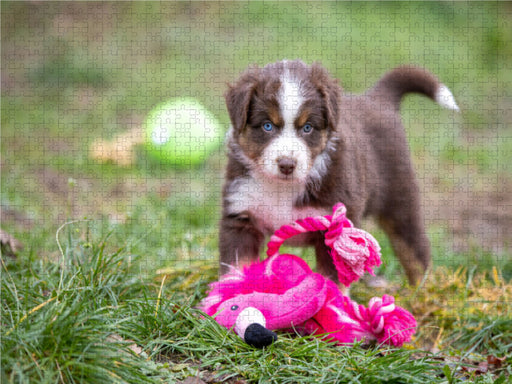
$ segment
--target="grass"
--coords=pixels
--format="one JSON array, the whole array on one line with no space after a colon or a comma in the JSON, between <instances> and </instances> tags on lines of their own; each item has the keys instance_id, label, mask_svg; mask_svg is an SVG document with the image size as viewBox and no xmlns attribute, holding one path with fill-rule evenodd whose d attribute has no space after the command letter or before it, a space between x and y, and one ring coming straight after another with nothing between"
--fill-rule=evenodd
<instances>
[{"instance_id":1,"label":"grass","mask_svg":"<svg viewBox=\"0 0 512 384\"><path fill-rule=\"evenodd\" d=\"M512 104L508 91L512 85L511 7L506 3L392 2L312 3L184 3L62 3L2 2L1 207L3 228L26 246L15 258L1 254L1 381L18 383L93 382L177 382L196 375L206 382L359 382L363 383L508 382L512 373L512 261L509 241L512 140L508 129ZM426 201L434 265L431 274L417 291L404 286L404 275L383 233L367 223L383 247L384 266L378 272L390 282L386 289L374 289L358 283L351 291L354 299L364 304L373 295L392 294L417 317L420 326L413 342L402 349L337 347L313 338L282 334L276 344L264 350L254 350L194 309L217 274L217 224L225 158L220 147L201 167L180 171L147 158L140 147L131 168L90 159L90 145L97 139L110 140L140 125L151 108L169 98L185 95L197 98L227 126L229 121L222 97L226 82L230 82L250 63L264 63L297 56L308 62L319 60L341 81L347 92L362 92L392 66L409 62L429 67L451 88L463 112L457 116L418 96L407 97L402 106L403 120ZM313 263L311 250L292 250Z\"/></svg>"},{"instance_id":2,"label":"grass","mask_svg":"<svg viewBox=\"0 0 512 384\"><path fill-rule=\"evenodd\" d=\"M403 349L349 347L335 346L315 338L281 334L277 343L264 350L255 350L211 319L202 317L194 307L205 294L206 283L216 278L216 269L211 267L166 270L151 278L144 278L137 272L139 261L126 248L116 249L112 242L116 234L90 222L68 224L61 232L62 255L54 260L39 260L39 255L33 254L23 262L2 258L2 379L8 382L142 382L155 383L178 380L193 376L228 381L232 378L249 382L341 382L368 383L391 382L418 383L442 382L449 374L453 382L462 382L470 379L482 383L508 378L511 369L509 352L512 344L511 307L512 288L503 281L497 272L491 276L471 276L462 269L447 279L445 271L439 271L417 292L409 292L404 287L394 294L414 310L420 322L419 331L413 344ZM490 355L500 357L508 356L499 367L491 367L487 373L476 372L476 367ZM433 353L417 347L433 341L442 352ZM354 295L368 298L371 293L358 290ZM501 300L491 296L500 294Z\"/></svg>"}]
</instances>

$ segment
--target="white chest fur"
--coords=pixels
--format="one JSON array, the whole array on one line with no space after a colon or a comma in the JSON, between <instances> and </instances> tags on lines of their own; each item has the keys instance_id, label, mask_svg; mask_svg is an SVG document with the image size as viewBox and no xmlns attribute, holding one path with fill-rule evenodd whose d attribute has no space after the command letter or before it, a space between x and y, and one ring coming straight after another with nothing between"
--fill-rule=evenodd
<instances>
[{"instance_id":1,"label":"white chest fur","mask_svg":"<svg viewBox=\"0 0 512 384\"><path fill-rule=\"evenodd\" d=\"M235 214L245 211L248 211L255 216L262 227L267 231L272 232L276 230L281 226L302 218L327 214L327 211L322 210L310 207L298 208L294 207L294 202L299 195L304 191L305 186L277 180L259 180L252 177L245 177L233 181L229 187L226 201L228 213Z\"/></svg>"}]
</instances>

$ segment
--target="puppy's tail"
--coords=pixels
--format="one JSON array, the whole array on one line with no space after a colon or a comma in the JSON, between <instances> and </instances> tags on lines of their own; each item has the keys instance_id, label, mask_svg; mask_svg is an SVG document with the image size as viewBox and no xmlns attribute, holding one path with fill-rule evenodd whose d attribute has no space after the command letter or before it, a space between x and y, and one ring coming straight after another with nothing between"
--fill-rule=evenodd
<instances>
[{"instance_id":1,"label":"puppy's tail","mask_svg":"<svg viewBox=\"0 0 512 384\"><path fill-rule=\"evenodd\" d=\"M396 110L398 110L403 96L408 93L418 93L423 94L435 101L440 105L448 109L459 111L459 108L450 90L443 84L430 72L422 68L408 65L398 67L385 74L367 93L369 97L377 99L382 102L387 103L391 103Z\"/></svg>"}]
</instances>

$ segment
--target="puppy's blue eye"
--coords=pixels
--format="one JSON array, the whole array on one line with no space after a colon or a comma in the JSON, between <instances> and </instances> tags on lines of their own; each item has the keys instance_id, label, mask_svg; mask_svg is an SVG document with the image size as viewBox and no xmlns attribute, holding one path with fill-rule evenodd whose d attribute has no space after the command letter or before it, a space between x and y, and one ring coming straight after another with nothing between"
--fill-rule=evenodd
<instances>
[{"instance_id":1,"label":"puppy's blue eye","mask_svg":"<svg viewBox=\"0 0 512 384\"><path fill-rule=\"evenodd\" d=\"M263 129L268 132L270 132L273 130L273 126L272 123L268 122L264 124L263 125Z\"/></svg>"},{"instance_id":2,"label":"puppy's blue eye","mask_svg":"<svg viewBox=\"0 0 512 384\"><path fill-rule=\"evenodd\" d=\"M308 133L312 131L313 127L310 123L306 123L303 127L303 129L302 127L304 133Z\"/></svg>"}]
</instances>

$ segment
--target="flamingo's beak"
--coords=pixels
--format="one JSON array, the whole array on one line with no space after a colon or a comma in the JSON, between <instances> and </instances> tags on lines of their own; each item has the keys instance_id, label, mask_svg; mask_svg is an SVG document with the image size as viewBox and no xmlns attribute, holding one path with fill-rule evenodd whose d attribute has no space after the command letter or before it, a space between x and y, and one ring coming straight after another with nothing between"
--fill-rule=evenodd
<instances>
[{"instance_id":1,"label":"flamingo's beak","mask_svg":"<svg viewBox=\"0 0 512 384\"><path fill-rule=\"evenodd\" d=\"M266 324L265 316L259 310L253 307L247 307L237 317L234 328L235 332L248 344L257 348L262 348L271 344L277 340L277 334L265 328Z\"/></svg>"}]
</instances>

